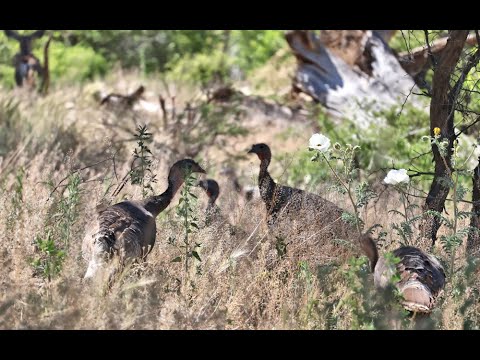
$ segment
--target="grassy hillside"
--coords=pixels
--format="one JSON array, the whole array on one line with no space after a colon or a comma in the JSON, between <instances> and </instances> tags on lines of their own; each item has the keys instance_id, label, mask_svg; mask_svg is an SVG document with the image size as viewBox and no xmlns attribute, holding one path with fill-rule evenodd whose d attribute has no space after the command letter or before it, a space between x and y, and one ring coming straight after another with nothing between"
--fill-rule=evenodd
<instances>
[{"instance_id":1,"label":"grassy hillside","mask_svg":"<svg viewBox=\"0 0 480 360\"><path fill-rule=\"evenodd\" d=\"M1 329L369 329L402 328L462 329L479 327L478 268L466 259L464 238L458 246L451 246L452 230L443 225L438 235L446 235L433 251L447 270L447 284L432 315L418 324L404 313L396 300L375 291L367 260L355 242L330 237L320 216L294 217L273 231L267 226L265 207L257 193L250 202L236 190L224 168L233 168L244 191L257 187L259 159L246 153L254 143L266 142L274 152L269 172L278 183L301 188L323 196L352 214L354 210L347 194L338 191L338 182L325 162L310 161L314 154L307 149L312 133L323 133L345 150L348 144L361 146L354 161L360 170L351 177L352 189L364 181L377 195L359 210L366 229L379 223L374 232L381 254L407 243L430 252L430 244L422 239L418 220L430 178L412 178L406 193L382 182L390 167L431 171L430 143L421 139L429 130L428 103L422 108L396 108L380 116L386 119L384 127L359 131L351 121L329 118L319 106L305 101L288 99L285 91L294 61L284 48L257 67L247 70L244 79L231 80L244 94L236 94L227 102L208 100L200 79L181 76L180 66L167 74L109 67L102 78L85 75L82 83L67 70L62 71L63 81L54 82L50 92L45 98L4 83L0 89L0 319ZM146 261L118 271L111 287L104 276L88 283L83 280L88 261L82 255L82 240L90 235L97 208L128 199L142 199L142 192L159 194L166 189L168 169L176 160L186 157L195 158L220 185L219 207L230 224L241 230L233 234L223 222L203 227L207 197L201 188L191 187L193 216L198 217L199 229L191 228L190 239L196 243L200 261L192 257L187 271L180 246L187 230L178 209L188 195L178 192L168 209L157 217L156 245ZM146 144L151 151L151 188L132 183L128 177L137 143L135 135L140 124L153 134ZM143 99L132 108L98 103L99 94L130 93L142 84L146 89ZM466 138L458 150L458 163L473 169L475 139ZM468 216L458 216L455 228L459 231L469 225ZM471 188L469 177L461 177L458 185ZM471 203L460 201L460 211L470 211ZM165 99L167 118L158 102L160 94ZM331 160L338 173L344 170L341 161ZM452 202L447 202L448 219L453 219ZM467 191L463 200L472 199Z\"/></svg>"}]
</instances>

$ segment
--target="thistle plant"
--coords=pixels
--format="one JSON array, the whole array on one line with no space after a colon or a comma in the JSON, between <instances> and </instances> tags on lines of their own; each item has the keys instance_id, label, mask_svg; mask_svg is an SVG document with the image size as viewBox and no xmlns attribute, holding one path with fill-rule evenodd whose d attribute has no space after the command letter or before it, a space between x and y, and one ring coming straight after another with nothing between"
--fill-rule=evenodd
<instances>
[{"instance_id":1,"label":"thistle plant","mask_svg":"<svg viewBox=\"0 0 480 360\"><path fill-rule=\"evenodd\" d=\"M347 269L344 274L351 291L340 302L339 307L344 306L350 310L353 320L353 328L364 329L385 328L389 326L383 317L386 313L390 314L393 320L400 320L405 318L404 313L400 305L402 296L395 285L400 279L396 267L400 259L387 252L384 256L386 266L390 269L388 273L389 285L386 290L380 292L373 289L373 285L370 278L371 274L366 257L356 258L351 258ZM355 157L361 147L351 144L341 145L337 142L331 148L330 141L325 135L315 134L310 138L309 149L316 152L311 160L325 162L332 173L334 178L334 189L340 193L347 195L354 211L353 215L344 211L342 215L343 220L355 226L360 236L363 232L364 224L360 215L360 210L365 209L369 202L377 196L366 181L356 181L359 177L359 171L355 164ZM404 169L389 173L386 178L387 183L399 186L408 182L409 178ZM380 225L376 224L366 232L371 232ZM387 233L383 232L379 235L383 237Z\"/></svg>"},{"instance_id":2,"label":"thistle plant","mask_svg":"<svg viewBox=\"0 0 480 360\"><path fill-rule=\"evenodd\" d=\"M37 249L38 253L34 258L30 260L30 263L36 273L40 275L49 281L60 273L67 253L57 245L54 238L52 229L47 229L43 235L38 235L35 239L34 243Z\"/></svg>"},{"instance_id":3,"label":"thistle plant","mask_svg":"<svg viewBox=\"0 0 480 360\"><path fill-rule=\"evenodd\" d=\"M184 231L183 238L179 246L177 242L176 238L171 237L167 240L169 244L178 248L181 252L181 254L173 259L172 262L181 262L183 259L185 272L188 273L190 265L189 261L192 257L201 262L200 256L198 253L198 249L202 245L191 238L194 231L199 229L197 222L198 220L193 209L198 198L192 191L197 181L192 173L188 173L185 178L178 205L176 209L176 214L181 219L182 225ZM197 273L199 272L197 268Z\"/></svg>"},{"instance_id":4,"label":"thistle plant","mask_svg":"<svg viewBox=\"0 0 480 360\"><path fill-rule=\"evenodd\" d=\"M324 161L334 176L334 189L338 192L344 195L346 194L352 206L354 213L343 212L342 219L346 222L354 225L359 235L361 236L364 224L360 216L360 209L366 208L370 200L376 197L375 191L371 190L366 180L355 185L354 182L358 175L358 169L355 164L355 159L357 152L360 148L358 145L347 144L343 146L336 142L331 148L330 139L321 134L315 134L310 138L309 145L309 149L315 152L311 160L314 161Z\"/></svg>"},{"instance_id":5,"label":"thistle plant","mask_svg":"<svg viewBox=\"0 0 480 360\"><path fill-rule=\"evenodd\" d=\"M409 194L410 179L406 169L393 169L389 171L384 179L385 184L393 186L400 194L403 207L403 212L394 209L389 211L389 213L394 213L402 217L403 221L399 223L393 223L392 227L397 233L400 236L402 245L410 245L413 239L412 238L414 233L412 225L418 220L422 219L422 216L409 217L409 212L411 213L418 205L410 203Z\"/></svg>"},{"instance_id":6,"label":"thistle plant","mask_svg":"<svg viewBox=\"0 0 480 360\"><path fill-rule=\"evenodd\" d=\"M152 184L156 182L156 175L153 174L152 167L153 164L151 151L147 145L151 140L153 134L147 131L147 125L138 125L137 132L134 136L138 145L134 150L132 168L130 172L130 180L132 185L140 185L142 191L142 195L144 198L148 196L149 190L152 194L154 192Z\"/></svg>"}]
</instances>

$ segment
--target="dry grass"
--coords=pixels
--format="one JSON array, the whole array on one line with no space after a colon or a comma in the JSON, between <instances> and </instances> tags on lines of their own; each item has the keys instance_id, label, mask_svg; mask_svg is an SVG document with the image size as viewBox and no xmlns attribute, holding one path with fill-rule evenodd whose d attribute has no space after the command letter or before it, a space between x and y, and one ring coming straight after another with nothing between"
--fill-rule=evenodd
<instances>
[{"instance_id":1,"label":"dry grass","mask_svg":"<svg viewBox=\"0 0 480 360\"><path fill-rule=\"evenodd\" d=\"M246 231L246 236L230 236L222 225L204 228L194 234L194 240L201 243L200 254L203 261L186 273L180 263L171 263L177 252L166 240L170 237L180 237L183 230L174 210L178 200L178 195L168 210L157 218L157 242L146 262L124 270L110 290L100 281L85 284L81 281L87 265L81 254L81 243L98 203L111 204L122 200L140 198L141 189L127 184L116 198L111 197L112 190L128 170L134 143L129 140L136 123L147 123L154 133L152 148L158 181L154 188L159 192L165 190L168 167L179 155L165 150L164 144L176 145L170 133L163 132L160 114L140 111L116 114L100 108L93 98L93 90L109 86L119 92L128 92L138 85L135 75L124 74L117 83L112 80L87 86L58 89L46 98L31 98L22 93L0 95L0 101L14 97L19 100L18 119L11 130L18 142L0 156L0 262L0 328L57 329L300 329L351 328L351 311L346 307L333 307L336 324L331 324L332 311L327 304L337 304L350 293L343 275L349 257L360 255L355 243L337 242L327 237L313 242L303 230L302 218L293 219L293 224L284 233L288 251L282 258L276 250L277 235L266 227L264 206L258 198L247 203L234 192L226 177L218 175L223 164L233 162L221 148L228 148L228 153L241 153L235 164L244 185L254 185L258 166L257 160L242 155L252 142L267 142L284 152L294 151L304 146L313 129L307 122L295 123L296 131L302 135L285 142L277 136L288 126L271 120L268 133L258 124L264 124L269 117L251 108L246 123L251 133L245 138L222 138L197 156L207 165L208 175L220 182L221 194L218 203L231 223ZM30 261L39 253L33 243L36 236L57 225L56 206L62 197L68 197L62 182L53 194L50 184L58 184L73 170L106 160L79 172L81 179L81 200L62 272L50 282L35 274ZM366 211L367 226L378 222L386 227L399 219L384 210L401 207L395 194L385 194L380 201ZM458 302L447 297L435 315L441 328L453 329L462 328L462 319L457 310ZM346 199L333 195L325 185L311 190L348 209ZM152 81L144 80L148 100L153 102L164 89ZM19 168L25 169L21 201L14 200ZM381 251L398 248L398 239L391 230ZM272 172L281 183L283 170L280 164L272 164ZM205 194L198 189L200 215L205 204ZM464 248L458 255L458 264L464 261ZM115 165L109 158L115 153ZM178 102L188 98L183 94ZM427 244L417 243L423 249ZM447 258L440 250L439 256Z\"/></svg>"}]
</instances>

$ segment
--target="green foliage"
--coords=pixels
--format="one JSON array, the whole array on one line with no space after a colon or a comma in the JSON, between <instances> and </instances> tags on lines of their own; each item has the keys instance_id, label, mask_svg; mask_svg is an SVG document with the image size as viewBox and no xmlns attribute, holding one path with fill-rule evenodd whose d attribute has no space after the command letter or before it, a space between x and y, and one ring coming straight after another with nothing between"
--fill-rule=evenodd
<instances>
[{"instance_id":1,"label":"green foliage","mask_svg":"<svg viewBox=\"0 0 480 360\"><path fill-rule=\"evenodd\" d=\"M358 208L361 208L365 206L369 203L369 201L377 197L377 194L370 188L369 184L365 181L364 181L356 185L354 190L355 196L357 200L357 204Z\"/></svg>"},{"instance_id":2,"label":"green foliage","mask_svg":"<svg viewBox=\"0 0 480 360\"><path fill-rule=\"evenodd\" d=\"M132 185L140 185L142 191L142 195L145 199L148 195L149 190L153 195L154 191L152 184L156 182L156 175L153 174L152 167L153 163L152 159L151 151L146 144L152 140L152 133L148 132L147 125L142 126L138 124L137 131L134 135L138 146L134 150L132 168L129 173L130 179Z\"/></svg>"},{"instance_id":3,"label":"green foliage","mask_svg":"<svg viewBox=\"0 0 480 360\"><path fill-rule=\"evenodd\" d=\"M288 164L286 172L287 176L286 182L293 186L304 185L313 188L318 184L324 182L329 179L329 174L328 169L318 167L318 165L311 161L310 158L311 153L306 149L297 152L278 156L277 159L280 161Z\"/></svg>"},{"instance_id":4,"label":"green foliage","mask_svg":"<svg viewBox=\"0 0 480 360\"><path fill-rule=\"evenodd\" d=\"M298 271L297 275L299 279L303 284L305 291L306 296L306 300L305 307L300 315L300 321L307 327L309 323L313 314L314 309L318 307L319 301L315 295L315 284L316 280L314 275L307 261L299 261L298 267Z\"/></svg>"},{"instance_id":5,"label":"green foliage","mask_svg":"<svg viewBox=\"0 0 480 360\"><path fill-rule=\"evenodd\" d=\"M315 152L310 161L317 162L325 162L333 175L333 188L341 194L347 194L354 211L353 215L345 211L342 214L342 220L355 226L359 234L361 233L364 225L360 215L359 209L367 207L369 201L377 197L376 193L370 188L368 182L362 182L354 187L354 182L358 175L359 170L356 165L357 152L361 149L358 145L347 144L343 146L336 142L333 147L323 150L313 148L309 149Z\"/></svg>"},{"instance_id":6,"label":"green foliage","mask_svg":"<svg viewBox=\"0 0 480 360\"><path fill-rule=\"evenodd\" d=\"M480 292L476 281L480 263L480 259L471 257L467 257L466 265L463 269L452 281L454 290L453 292L455 301L459 304L458 310L463 319L463 329L468 330L480 330L480 316L478 312L475 308L475 304L478 304L480 297Z\"/></svg>"},{"instance_id":7,"label":"green foliage","mask_svg":"<svg viewBox=\"0 0 480 360\"><path fill-rule=\"evenodd\" d=\"M403 185L401 186L397 185L395 187L400 194L403 205L403 212L393 209L388 211L389 213L393 213L401 216L403 220L399 223L392 223L392 227L401 238L400 243L405 246L405 245L409 246L412 242L414 234L414 230L413 225L418 221L423 219L423 215L411 216L418 207L418 204L412 203L408 194L408 189Z\"/></svg>"},{"instance_id":8,"label":"green foliage","mask_svg":"<svg viewBox=\"0 0 480 360\"><path fill-rule=\"evenodd\" d=\"M204 88L216 82L225 82L229 73L229 69L233 63L232 59L221 50L214 50L209 53L203 53L187 54L181 58L172 65L169 75L176 80L181 80L196 85L198 84Z\"/></svg>"},{"instance_id":9,"label":"green foliage","mask_svg":"<svg viewBox=\"0 0 480 360\"><path fill-rule=\"evenodd\" d=\"M180 79L205 84L218 77L223 78L230 74L233 66L246 73L262 65L279 49L285 45L283 31L279 30L59 30L52 30L53 41L50 47L50 66L52 81L69 82L77 82L103 75L117 64L124 68L139 68L143 74L158 72L169 72ZM18 42L7 38L2 31L0 35L0 81L5 87L12 88L14 84L12 60L13 56L18 50ZM43 63L43 47L47 39L46 35L34 42L33 52ZM19 33L30 33L29 30L20 30Z\"/></svg>"},{"instance_id":10,"label":"green foliage","mask_svg":"<svg viewBox=\"0 0 480 360\"><path fill-rule=\"evenodd\" d=\"M3 85L11 89L15 84L14 76L13 59L14 54L18 52L19 48L18 41L10 39L5 35L4 31L0 31L0 80Z\"/></svg>"},{"instance_id":11,"label":"green foliage","mask_svg":"<svg viewBox=\"0 0 480 360\"><path fill-rule=\"evenodd\" d=\"M22 205L24 201L23 196L23 188L25 173L24 166L17 169L15 177L15 181L13 185L13 193L11 197L11 209L6 219L6 229L12 232L15 227L17 222L21 221L22 209Z\"/></svg>"},{"instance_id":12,"label":"green foliage","mask_svg":"<svg viewBox=\"0 0 480 360\"><path fill-rule=\"evenodd\" d=\"M231 41L234 45L236 50L235 58L235 62L243 71L248 72L262 65L274 55L285 43L283 31L279 30L233 30L231 37L232 37Z\"/></svg>"},{"instance_id":13,"label":"green foliage","mask_svg":"<svg viewBox=\"0 0 480 360\"><path fill-rule=\"evenodd\" d=\"M326 329L331 330L338 329L339 317L338 311L340 299L336 295L337 287L340 281L337 277L340 272L338 270L338 265L331 263L318 266L317 271L317 283L321 293L323 294L317 308L320 322L324 324Z\"/></svg>"},{"instance_id":14,"label":"green foliage","mask_svg":"<svg viewBox=\"0 0 480 360\"><path fill-rule=\"evenodd\" d=\"M4 157L8 152L16 148L23 138L31 129L31 124L22 118L20 108L19 109L20 102L13 97L7 97L0 100L0 157Z\"/></svg>"},{"instance_id":15,"label":"green foliage","mask_svg":"<svg viewBox=\"0 0 480 360\"><path fill-rule=\"evenodd\" d=\"M466 237L468 234L468 232L464 232L462 236L458 236L462 233L458 233L450 235L443 235L440 237L440 241L444 250L447 254L452 255L456 249L458 249L462 244L463 240L462 238Z\"/></svg>"},{"instance_id":16,"label":"green foliage","mask_svg":"<svg viewBox=\"0 0 480 360\"><path fill-rule=\"evenodd\" d=\"M0 64L0 82L5 88L10 89L14 88L15 84L15 80L14 76L15 72L14 68L12 65Z\"/></svg>"},{"instance_id":17,"label":"green foliage","mask_svg":"<svg viewBox=\"0 0 480 360\"><path fill-rule=\"evenodd\" d=\"M36 256L29 262L34 269L35 275L39 275L50 281L56 276L60 274L70 243L71 237L74 232L72 229L78 219L79 213L79 206L81 199L81 190L80 192L81 179L78 172L73 172L68 177L68 181L64 191L58 195L58 201L53 203L51 211L54 212L45 225L45 229L43 233L36 236L35 240L36 250ZM53 191L55 188L52 181L48 181L47 186Z\"/></svg>"},{"instance_id":18,"label":"green foliage","mask_svg":"<svg viewBox=\"0 0 480 360\"><path fill-rule=\"evenodd\" d=\"M65 251L60 248L56 243L54 239L53 232L51 229L47 229L43 235L35 237L35 244L38 250L37 256L31 260L31 264L34 269L35 273L40 275L49 281L50 281L61 272L66 255Z\"/></svg>"},{"instance_id":19,"label":"green foliage","mask_svg":"<svg viewBox=\"0 0 480 360\"><path fill-rule=\"evenodd\" d=\"M163 70L165 65L168 60L177 50L173 42L175 31L154 30L68 30L59 34L63 39L63 43L69 47L78 47L89 48L106 60L110 67L118 63L123 67L128 68L136 67L140 68L146 72L150 72L158 69Z\"/></svg>"},{"instance_id":20,"label":"green foliage","mask_svg":"<svg viewBox=\"0 0 480 360\"><path fill-rule=\"evenodd\" d=\"M342 300L340 306L347 309L352 318L351 328L368 330L379 329L388 329L393 327L392 323L399 323L405 327L406 322L407 312L402 308L401 303L402 297L395 285L400 279L398 272L396 270L396 264L401 260L388 253L385 255L386 265L390 270L389 285L384 289L376 289L371 278L367 257L354 258L350 258L347 269L343 272L350 291Z\"/></svg>"},{"instance_id":21,"label":"green foliage","mask_svg":"<svg viewBox=\"0 0 480 360\"><path fill-rule=\"evenodd\" d=\"M93 47L76 42L74 45L70 40L71 31L50 31L41 38L34 41L32 50L43 65L44 59L44 53L43 48L48 38L48 34L52 33L54 37L49 48L49 69L52 83L60 82L63 83L73 83L86 80L90 80L97 76L101 76L105 74L109 68L108 60L103 56ZM17 41L6 37L3 31L0 34L0 82L7 88L13 88L15 84L14 78L13 57L19 50L19 45ZM91 32L95 32L95 30L86 30L82 31L76 31L85 34ZM27 34L32 31L24 31L18 32Z\"/></svg>"},{"instance_id":22,"label":"green foliage","mask_svg":"<svg viewBox=\"0 0 480 360\"><path fill-rule=\"evenodd\" d=\"M98 76L104 76L109 68L109 66L106 59L101 55L96 53L94 49L78 45L72 47L68 47L62 43L54 42L50 45L49 52L49 65L52 83L58 80L65 83L75 83L87 80L91 80Z\"/></svg>"},{"instance_id":23,"label":"green foliage","mask_svg":"<svg viewBox=\"0 0 480 360\"><path fill-rule=\"evenodd\" d=\"M357 226L357 223L361 228L363 225L363 221L358 217L351 213L344 211L341 216L343 222L347 224L350 224L355 227Z\"/></svg>"},{"instance_id":24,"label":"green foliage","mask_svg":"<svg viewBox=\"0 0 480 360\"><path fill-rule=\"evenodd\" d=\"M69 176L68 182L66 188L66 196L62 196L59 202L56 217L58 217L57 227L58 231L58 235L63 241L65 248L68 248L72 231L72 227L75 223L78 217L78 206L80 202L80 190L81 178L76 172Z\"/></svg>"},{"instance_id":25,"label":"green foliage","mask_svg":"<svg viewBox=\"0 0 480 360\"><path fill-rule=\"evenodd\" d=\"M182 241L179 245L176 238L171 237L167 240L170 245L175 246L180 251L180 255L171 260L174 262L184 262L185 273L187 274L190 267L190 260L193 256L198 262L202 261L198 251L202 244L192 240L192 234L199 229L198 224L198 219L194 210L195 205L198 199L196 195L191 191L195 187L196 179L191 172L190 174L186 174L184 184L176 211L177 216L181 219L181 221L184 233ZM199 271L197 268L197 274Z\"/></svg>"},{"instance_id":26,"label":"green foliage","mask_svg":"<svg viewBox=\"0 0 480 360\"><path fill-rule=\"evenodd\" d=\"M343 122L334 121L326 115L324 111L320 111L317 119L318 127L322 129L323 133L327 134L333 144L337 142L341 144L355 144L360 147L362 151L356 151L354 159L357 167L365 173L372 173L383 168L389 167L393 164L398 168L411 168L423 172L430 172L432 156L430 144L418 140L429 133L429 113L420 107L415 107L408 103L402 109L398 106L393 107L389 110L375 113L376 117L385 119L386 124L379 133L378 127L373 126L369 128L359 130L354 122L344 118ZM422 176L417 184L425 188L430 185L431 180L430 176ZM461 153L462 159L468 155ZM298 179L303 175L299 174Z\"/></svg>"}]
</instances>

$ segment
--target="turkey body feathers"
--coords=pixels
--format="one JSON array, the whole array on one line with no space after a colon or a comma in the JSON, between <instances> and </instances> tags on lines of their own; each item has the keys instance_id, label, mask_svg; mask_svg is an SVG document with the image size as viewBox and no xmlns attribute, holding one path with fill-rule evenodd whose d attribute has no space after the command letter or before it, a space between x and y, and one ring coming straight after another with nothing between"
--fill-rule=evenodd
<instances>
[{"instance_id":1,"label":"turkey body feathers","mask_svg":"<svg viewBox=\"0 0 480 360\"><path fill-rule=\"evenodd\" d=\"M407 310L428 313L434 308L437 297L445 285L445 274L443 268L437 259L430 255L423 252L419 249L408 246L404 246L393 251L394 256L400 258L400 262L396 266L397 270L400 275L400 280L396 285L399 290L402 294L404 299L403 304ZM383 288L387 286L388 280L386 275L388 273L384 257L380 257L375 268L374 280L377 287Z\"/></svg>"},{"instance_id":2,"label":"turkey body feathers","mask_svg":"<svg viewBox=\"0 0 480 360\"><path fill-rule=\"evenodd\" d=\"M371 237L365 234L359 238L362 249L369 258L374 274L374 282L376 287L383 289L387 287L391 278L395 271L400 275L400 279L395 285L401 293L403 297L402 303L407 310L424 313L428 313L432 311L435 305L437 298L445 285L445 273L443 268L439 261L433 256L425 253L419 249L414 247L408 246L401 247L393 251L393 255L401 260L393 268L387 264L385 257L379 257L375 243Z\"/></svg>"},{"instance_id":3,"label":"turkey body feathers","mask_svg":"<svg viewBox=\"0 0 480 360\"><path fill-rule=\"evenodd\" d=\"M144 208L142 202L132 201L125 201L114 205L101 212L98 217L99 227L98 235L111 239L110 247L116 252L120 252L120 257L142 257L148 254L151 250L155 242L156 225L154 216Z\"/></svg>"},{"instance_id":4,"label":"turkey body feathers","mask_svg":"<svg viewBox=\"0 0 480 360\"><path fill-rule=\"evenodd\" d=\"M205 173L201 166L190 159L183 159L175 163L170 169L168 177L168 187L165 192L157 196L152 196L144 200L136 201L124 201L111 206L101 211L97 214L95 227L89 229L82 245L84 255L91 257L85 278L93 277L96 271L100 267L113 255L118 255L123 266L126 259L144 259L152 249L156 239L156 226L155 219L170 203L176 192L184 182L187 175L193 172ZM88 232L92 230L96 232L92 235Z\"/></svg>"}]
</instances>

